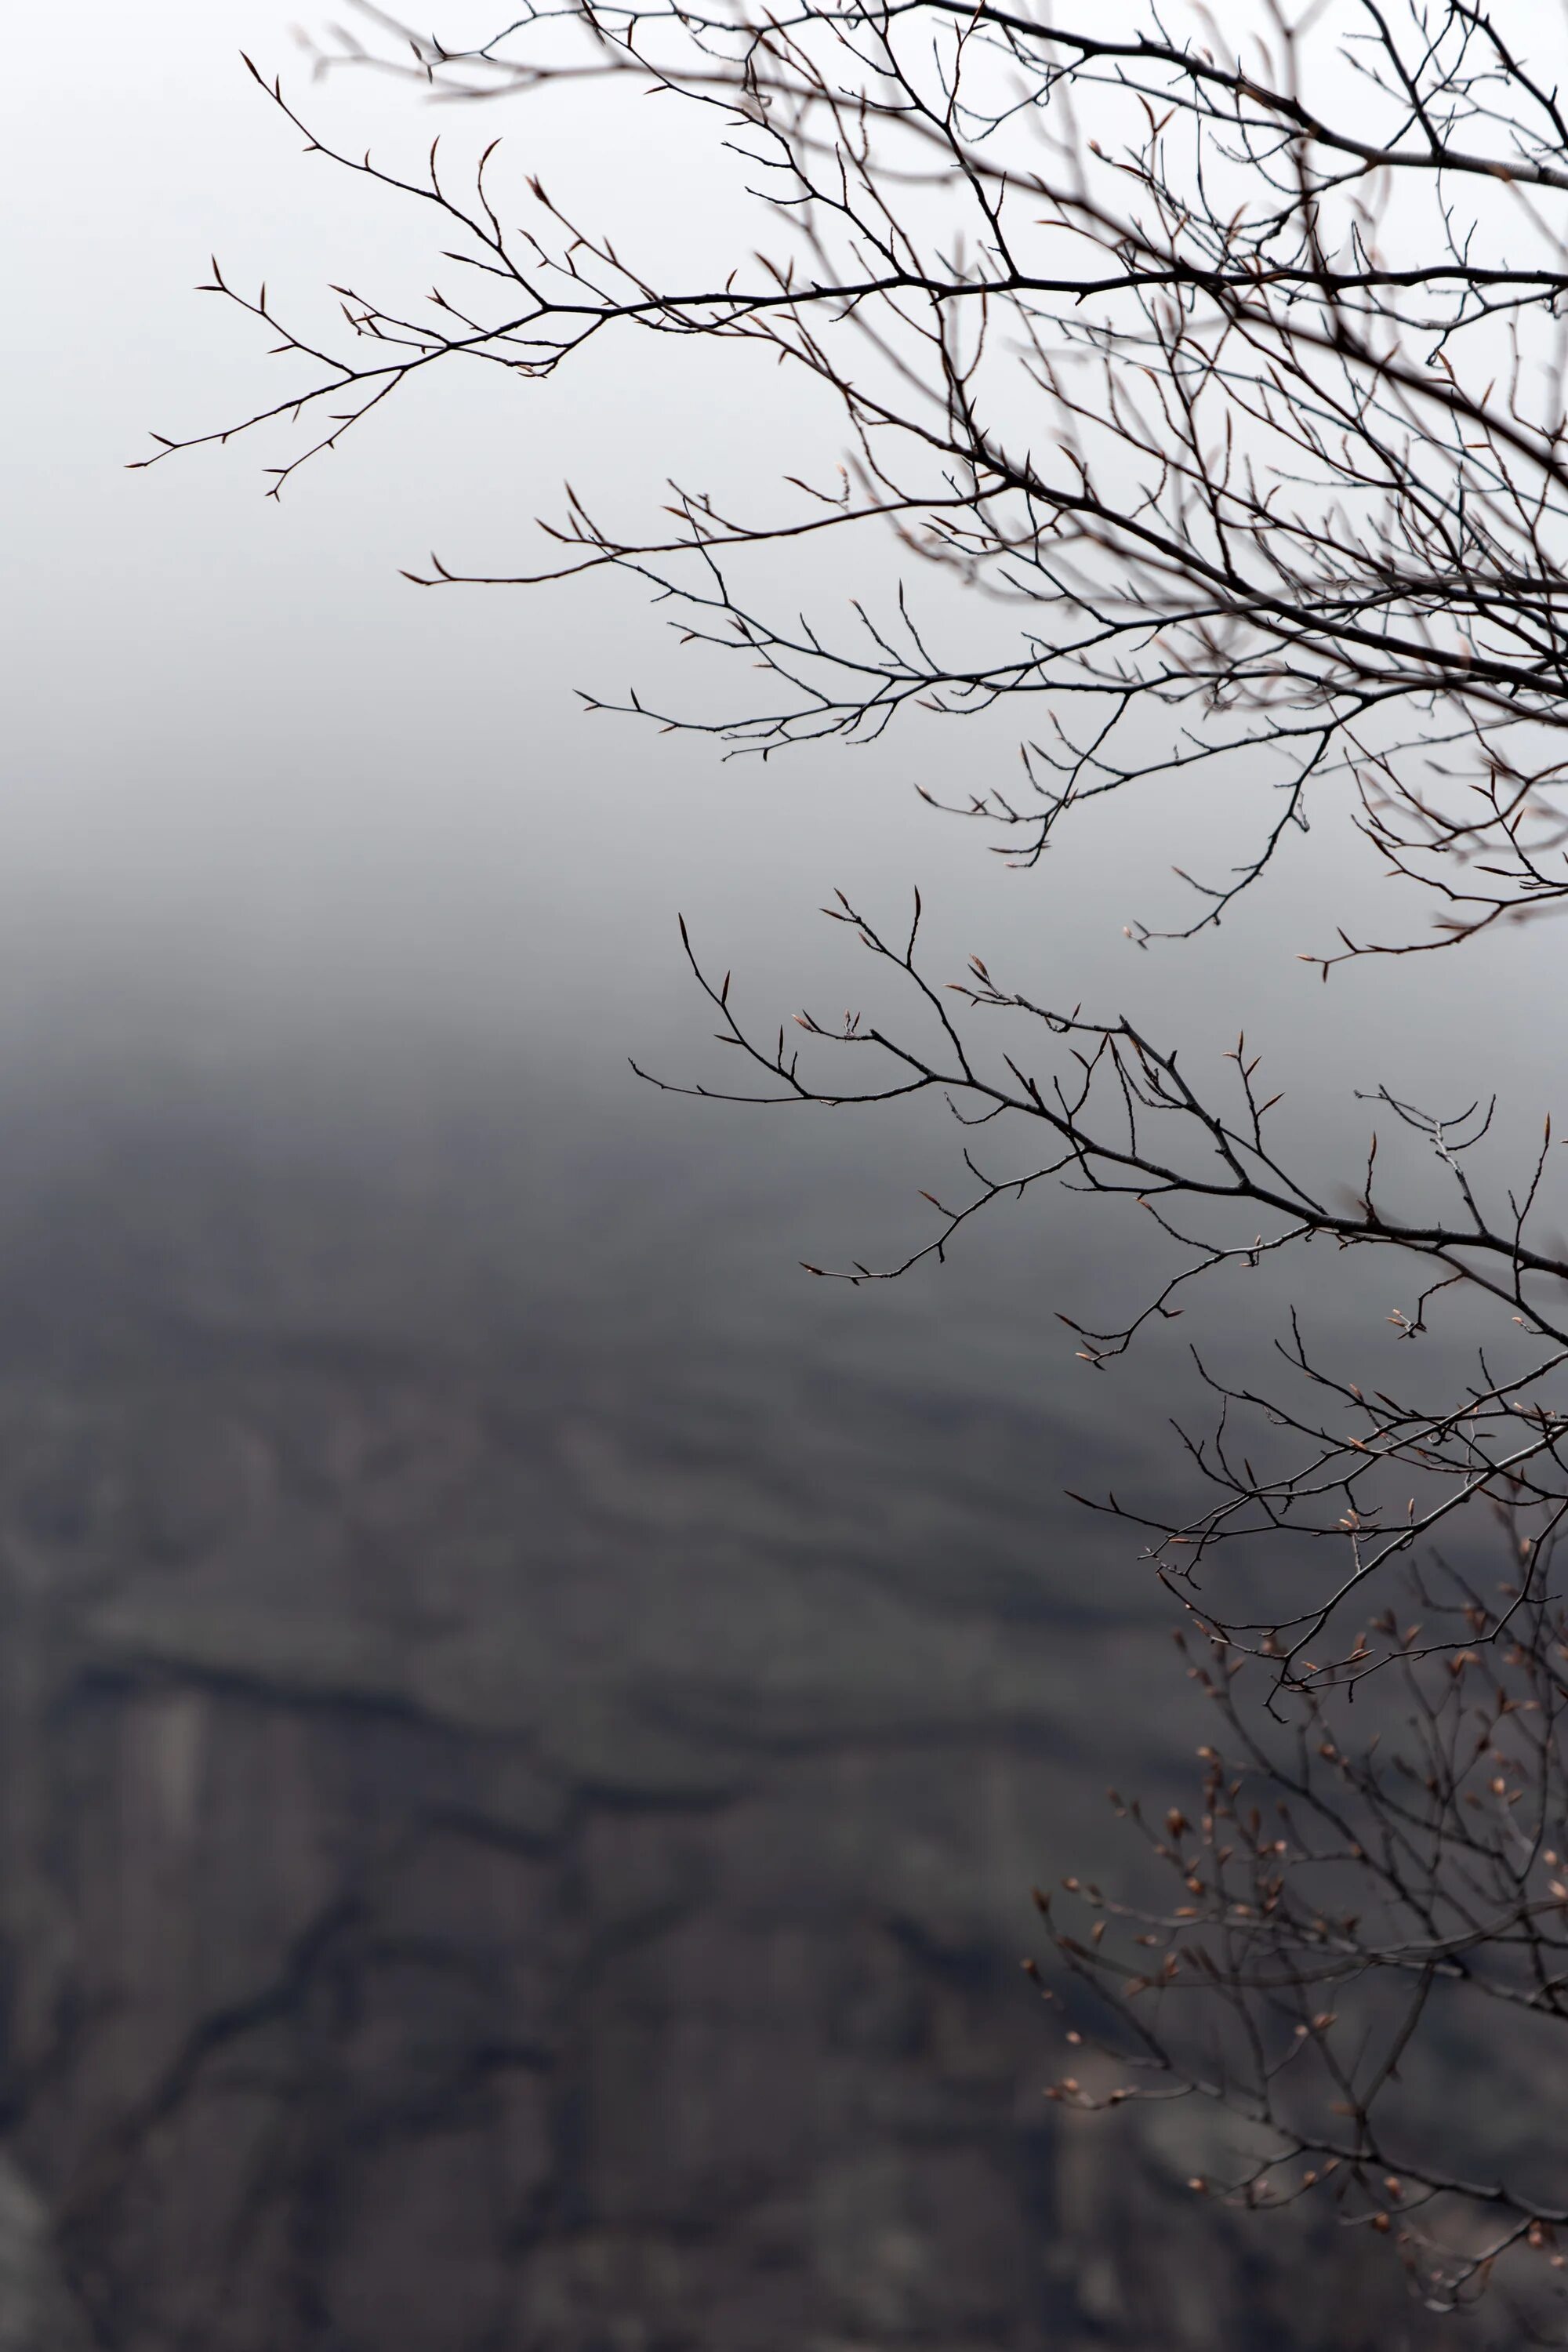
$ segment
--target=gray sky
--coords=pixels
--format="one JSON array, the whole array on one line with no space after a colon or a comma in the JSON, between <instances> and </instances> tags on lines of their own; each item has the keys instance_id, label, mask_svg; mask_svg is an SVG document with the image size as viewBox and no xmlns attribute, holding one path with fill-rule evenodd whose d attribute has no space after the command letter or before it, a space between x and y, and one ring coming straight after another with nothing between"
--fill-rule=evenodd
<instances>
[{"instance_id":1,"label":"gray sky","mask_svg":"<svg viewBox=\"0 0 1568 2352\"><path fill-rule=\"evenodd\" d=\"M813 911L835 884L890 912L921 883L942 955L978 949L1030 989L1147 1013L1198 1052L1220 1049L1241 1025L1273 1053L1309 1118L1364 1125L1350 1091L1376 1082L1512 1087L1526 1129L1546 1106L1539 1036L1523 1005L1561 970L1557 931L1320 987L1294 955L1324 943L1334 921L1378 908L1383 885L1331 814L1215 940L1141 956L1121 925L1180 911L1170 863L1223 862L1226 804L1167 794L1086 823L1032 877L1003 872L977 832L923 813L909 786L1014 772L1007 735L954 724L905 730L874 751L722 763L707 744L580 715L570 687L684 677L654 616L619 583L534 593L414 591L396 573L432 546L479 569L526 561L529 521L567 476L604 501L653 499L667 471L764 484L829 445L786 383L639 339L548 387L440 381L299 478L280 508L262 499L265 446L243 444L127 473L151 426L174 434L229 419L272 389L258 332L194 287L215 249L231 276L315 317L325 283L352 270L381 287L427 282L423 226L310 159L242 71L242 45L352 137L411 159L429 136L429 113L388 83L337 83L312 97L286 10L171 0L154 15L84 0L67 48L41 10L13 31L5 102L15 242L9 403L8 780L0 812L0 965L11 1032L73 1019L221 1061L245 1037L487 1043L622 1108L626 1135L683 1133L625 1075L628 1050L674 1065L704 1033L673 939L678 906L770 1016L855 986ZM716 220L708 164L657 115L552 99L549 110L483 115L552 187L697 251ZM795 1149L725 1128L697 1109L704 1154Z\"/></svg>"}]
</instances>

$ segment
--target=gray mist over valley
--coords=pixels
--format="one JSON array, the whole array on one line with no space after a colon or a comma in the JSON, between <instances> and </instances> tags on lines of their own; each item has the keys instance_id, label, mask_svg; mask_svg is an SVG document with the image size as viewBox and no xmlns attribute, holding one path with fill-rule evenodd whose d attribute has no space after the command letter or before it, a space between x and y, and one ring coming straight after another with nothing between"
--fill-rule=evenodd
<instances>
[{"instance_id":1,"label":"gray mist over valley","mask_svg":"<svg viewBox=\"0 0 1568 2352\"><path fill-rule=\"evenodd\" d=\"M1189 1345L1245 1373L1271 1340L1269 1272L1237 1277L1098 1373L1058 1317L1127 1313L1163 1255L1140 1213L1040 1189L900 1283L852 1288L801 1271L908 1249L959 1164L955 1130L931 1116L727 1108L652 1089L627 1065L712 1080L716 1060L675 917L765 1022L858 1002L853 944L816 915L835 887L896 925L921 887L935 964L979 952L1021 986L1162 1024L1194 1063L1248 1034L1324 1165L1360 1147L1359 1087L1501 1097L1505 1134L1539 1130L1541 1053L1512 1008L1552 999L1562 944L1551 926L1323 984L1300 960L1392 895L1369 857L1349 883L1333 802L1215 935L1139 951L1123 927L1185 914L1173 866L1224 867L1268 788L1114 799L1022 874L915 795L1016 761L1005 724L918 720L871 747L743 759L580 704L638 682L719 707L728 689L623 580L533 591L414 588L427 551L507 572L568 478L636 503L696 467L767 495L792 397L782 380L712 375L678 347L542 386L441 382L267 500L259 443L129 472L150 428L184 435L253 404L276 361L196 284L208 260L309 308L342 269L419 273L394 214L298 152L237 52L312 96L286 11L89 5L14 28L5 109L12 218L5 791L0 799L0 1580L7 2142L0 2345L658 2352L1134 2346L1263 2345L1321 2344L1243 2223L1215 2221L1219 2268L1187 2236L1184 2149L1047 2122L1045 2045L1024 1979L1035 1882L1136 1864L1104 1805L1108 1781L1160 1791L1205 1731L1169 1653L1172 1611L1129 1528L1066 1497L1180 1486L1171 1419L1203 1415ZM563 190L644 186L652 131L600 153L570 100L552 116L485 117ZM1373 1370L1397 1347L1392 1308L1326 1261L1310 1311ZM390 152L430 135L407 90L334 79L311 100ZM34 2200L68 2181L58 2231L94 2315L66 2306ZM1175 2305L1105 2258L1131 2212ZM705 183L650 185L650 215L682 226Z\"/></svg>"}]
</instances>

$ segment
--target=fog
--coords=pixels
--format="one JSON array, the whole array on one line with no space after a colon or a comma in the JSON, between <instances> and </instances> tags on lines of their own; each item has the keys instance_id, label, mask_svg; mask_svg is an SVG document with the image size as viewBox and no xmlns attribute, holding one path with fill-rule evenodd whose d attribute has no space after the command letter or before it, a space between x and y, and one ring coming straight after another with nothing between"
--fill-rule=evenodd
<instances>
[{"instance_id":1,"label":"fog","mask_svg":"<svg viewBox=\"0 0 1568 2352\"><path fill-rule=\"evenodd\" d=\"M279 1350L265 1407L331 1420L289 1350L354 1343L393 1351L435 1394L513 1381L523 1454L552 1428L593 1428L579 1499L495 1505L560 1561L647 1562L647 1581L580 1586L564 1675L671 1675L678 1650L696 1684L774 1640L848 1685L885 1637L846 1608L854 1573L902 1603L900 1573L950 1613L920 1673L1004 1680L1010 1623L1047 1627L1055 1730L1007 1698L1033 1746L977 1904L1026 1933L1026 1884L1089 1820L1088 1781L1131 1751L1151 1769L1188 1735L1178 1691L1136 1706L1167 1619L1131 1531L1078 1516L1061 1498L1084 1481L1165 1476L1164 1423L1186 1399L1185 1329L1154 1338L1112 1375L1079 1362L1057 1312L1127 1304L1153 1258L1133 1214L1040 1192L972 1242L893 1286L813 1283L798 1262L882 1258L920 1237L957 1160L952 1131L932 1118L751 1110L662 1095L640 1083L627 1057L678 1080L712 1068L676 915L765 1028L804 1003L857 1002L855 951L816 911L836 887L873 914L903 920L917 884L928 908L932 968L974 952L1037 995L1129 1013L1181 1044L1191 1064L1226 1050L1237 1030L1286 1087L1296 1131L1325 1164L1364 1150L1357 1090L1464 1099L1496 1088L1509 1138L1534 1132L1546 1108L1539 1007L1552 1003L1563 950L1550 926L1324 984L1300 958L1332 943L1333 925L1386 926L1397 887L1378 875L1331 788L1274 867L1215 934L1140 951L1125 927L1191 918L1173 872L1230 865L1268 815L1268 788L1247 781L1130 793L1081 814L1033 873L1014 872L978 830L928 810L915 784L1012 773L1016 747L1001 722L918 721L868 750L797 751L766 762L585 712L574 689L616 698L626 683L699 709L731 704L744 686L679 653L634 583L423 592L399 576L431 550L498 572L532 562L532 520L572 481L600 504L656 505L667 475L766 493L808 457L835 455L834 423L751 362L647 341L605 350L550 384L468 382L447 371L303 470L277 502L261 470L278 454L259 439L178 456L140 471L150 429L183 436L244 415L271 396L265 337L210 296L193 291L212 255L302 317L323 316L333 281L401 285L428 275L426 229L298 141L247 75L243 49L354 144L411 157L428 139L415 94L370 77L312 89L291 11L175 0L150 13L89 1L11 27L4 117L10 216L20 225L8 285L5 787L0 804L5 1360L132 1486L153 1440L90 1419L117 1382L152 1415L166 1346L194 1386L168 1425L198 1454L228 1444L199 1419L228 1372L190 1370L180 1349ZM648 236L700 242L721 159L684 154L675 173L659 130L634 107L606 115L580 97L451 131L455 149L503 131L548 183L610 219L633 204ZM1313 1308L1368 1353L1395 1345L1393 1301L1326 1283ZM1202 1333L1249 1361L1287 1292L1262 1311L1222 1289ZM132 1622L134 1535L105 1538L92 1606ZM309 1645L310 1569L258 1587L306 1632L267 1672L281 1688ZM125 1637L159 1674L204 1674L196 1635ZM780 1632L757 1561L784 1558L808 1596ZM177 1946L195 1881L170 1879L161 1927ZM864 551L870 592L895 577L889 551Z\"/></svg>"},{"instance_id":2,"label":"fog","mask_svg":"<svg viewBox=\"0 0 1568 2352\"><path fill-rule=\"evenodd\" d=\"M514 1111L512 1181L535 1187L523 1278L608 1298L627 1284L668 1291L677 1318L784 1317L813 1346L916 1349L942 1381L955 1344L996 1383L1082 1410L1084 1375L1051 1310L1095 1314L1094 1253L1124 1272L1129 1219L1039 1193L989 1240L889 1291L838 1296L797 1268L894 1251L957 1164L951 1131L930 1120L714 1108L639 1087L627 1057L676 1080L713 1074L705 1018L675 938L676 912L764 1027L805 1003L857 1001L857 955L815 912L836 887L879 919L899 920L921 887L934 971L976 951L1031 993L1139 1018L1201 1068L1245 1030L1325 1163L1364 1150L1363 1092L1385 1080L1419 1100L1498 1091L1523 1136L1546 1110L1531 1005L1559 968L1551 928L1321 983L1300 956L1410 913L1351 836L1334 785L1220 932L1139 952L1123 926L1190 921L1196 904L1170 867L1214 876L1247 853L1271 814L1266 784L1154 785L1079 812L1036 873L1008 869L979 830L924 809L912 791L1005 779L1017 754L1005 719L909 723L870 749L808 748L763 761L581 707L575 688L617 699L628 685L693 711L733 709L745 685L679 651L636 584L599 574L564 588L419 592L399 575L426 556L502 572L534 564L565 480L640 518L670 476L766 498L784 473L837 453L837 425L752 356L636 338L542 384L440 375L265 498L278 441L247 437L132 472L150 436L212 430L277 395L259 329L195 287L216 252L231 284L266 282L291 319L326 320L334 281L417 290L435 255L417 212L308 156L243 68L242 48L345 139L405 163L435 121L458 158L500 131L560 200L608 221L632 197L640 230L699 256L729 162L688 142L678 177L650 109L562 92L544 109L433 114L406 86L364 75L319 84L283 11L168 10L154 38L108 5L19 27L7 102L13 211L29 226L16 256L10 429L3 1016L14 1070L76 1071L87 1102L179 1093L193 1115L252 1099L255 1124L309 1155L311 1121L362 1122L374 1165L436 1149L459 1098ZM890 551L863 541L861 574L805 580L817 609L891 583ZM600 1214L584 1230L579 1172L590 1164Z\"/></svg>"},{"instance_id":3,"label":"fog","mask_svg":"<svg viewBox=\"0 0 1568 2352\"><path fill-rule=\"evenodd\" d=\"M467 382L451 371L294 478L278 505L263 497L278 446L247 439L133 473L152 428L184 435L243 417L273 391L260 331L195 287L215 251L232 283L267 282L292 317L325 318L333 280L417 287L431 253L424 223L300 149L240 64L242 47L348 137L405 161L426 134L416 95L369 77L316 87L285 15L169 10L153 41L108 6L21 27L8 99L13 209L30 227L16 254L7 465L12 530L5 861L5 1017L20 1052L133 1048L195 1075L295 1053L405 1079L472 1055L558 1139L590 1099L623 1156L668 1151L696 1191L726 1192L759 1265L842 1255L885 1179L904 1203L949 1151L939 1133L923 1169L867 1121L826 1145L792 1121L655 1101L627 1074L628 1055L677 1078L694 1071L706 1027L674 936L677 909L764 1018L862 984L814 912L835 886L889 919L923 889L936 962L978 950L1029 990L1148 1019L1191 1054L1222 1050L1243 1026L1310 1117L1361 1136L1358 1087L1499 1088L1531 1129L1542 1108L1530 1029L1494 1012L1493 975L1519 1005L1556 970L1550 932L1322 986L1297 956L1331 944L1334 922L1387 924L1391 888L1352 847L1334 791L1220 934L1139 954L1122 926L1189 920L1195 904L1168 870L1222 871L1268 821L1267 787L1153 787L1084 812L1035 874L1006 870L977 830L924 810L910 788L1005 777L1016 750L1000 722L910 724L875 747L725 761L711 743L581 711L574 688L614 698L639 681L689 709L732 707L742 687L681 656L634 584L598 576L560 590L417 592L399 576L435 546L450 561L503 572L538 561L534 516L559 514L564 479L641 516L668 475L770 490L781 473L837 448L834 419L805 413L776 371L644 337L544 385ZM631 191L649 235L683 236L722 163L691 151L683 187L644 109L602 112L568 91L547 112L481 113L567 196L608 220ZM814 586L835 600L891 581L888 550L864 545L864 576ZM917 1317L948 1318L963 1272L921 1281ZM449 112L438 122L460 156L481 134ZM1060 1204L1035 1218L1030 1247L1048 1254ZM866 1206L829 1208L840 1178L866 1186ZM799 1187L781 1180L779 1152L801 1151Z\"/></svg>"}]
</instances>

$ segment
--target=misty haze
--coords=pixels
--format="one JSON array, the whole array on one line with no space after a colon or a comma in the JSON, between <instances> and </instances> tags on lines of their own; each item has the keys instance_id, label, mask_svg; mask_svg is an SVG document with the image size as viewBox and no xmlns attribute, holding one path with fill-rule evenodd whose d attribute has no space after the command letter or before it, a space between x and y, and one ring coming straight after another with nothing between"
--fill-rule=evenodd
<instances>
[{"instance_id":1,"label":"misty haze","mask_svg":"<svg viewBox=\"0 0 1568 2352\"><path fill-rule=\"evenodd\" d=\"M923 969L973 985L970 959L1029 999L1154 1034L1213 1086L1245 1031L1292 1166L1358 1215L1373 1125L1413 1216L1447 1175L1368 1097L1442 1109L1499 1098L1486 1149L1526 1183L1560 1069L1561 933L1549 920L1321 974L1340 940L1422 930L1431 915L1355 828L1342 768L1215 929L1184 876L1229 877L1281 814L1280 781L1259 761L1109 791L1070 810L1037 860L930 805L1027 791L1019 740L1047 734L1005 698L961 719L923 706L863 740L786 744L765 761L716 731L755 689L618 563L540 588L423 588L431 558L467 576L536 569L536 518L565 512L562 486L651 531L671 479L775 517L795 476L833 478L845 429L820 384L695 336L609 336L540 382L436 366L268 499L266 466L297 446L258 438L181 451L141 471L149 429L183 442L304 385L263 328L193 289L263 281L312 335L335 331L335 282L413 306L450 238L321 159L247 74L240 50L353 152L415 171L437 127L453 188L498 132L508 202L536 173L563 215L636 226L681 282L750 260L721 124L681 131L673 99L565 82L469 106L369 65L315 76L292 16L269 5L130 12L89 1L14 27L6 144L14 236L5 785L0 805L0 2347L5 2352L1352 2352L1524 2338L1500 2302L1466 2336L1440 2294L1410 2289L1374 2205L1298 2199L1268 2216L1206 2191L1259 2161L1257 2132L1198 2099L1074 2112L1060 2020L1019 1965L1051 1943L1031 1890L1096 1880L1160 1910L1150 1845L1106 1794L1141 1795L1154 1822L1196 1814L1194 1753L1215 1735L1173 1645L1187 1615L1159 1533L1208 1506L1184 1440L1215 1420L1215 1382L1262 1395L1293 1301L1316 1350L1370 1395L1418 1358L1433 1394L1464 1391L1479 1341L1528 1347L1534 1297L1461 1295L1405 1345L1429 1278L1402 1259L1338 1245L1323 1219L1306 1261L1242 1254L1116 1348L1184 1259L1128 1184L1114 1201L1068 1179L999 1192L983 1215L894 1282L815 1279L807 1268L897 1267L990 1175L1016 1178L1052 1156L1013 1126L961 1129L936 1095L871 1108L699 1100L689 1088L768 1093L712 1042L731 1011L767 1049L801 1009L886 1022L884 975L868 977L843 902L902 946L920 891ZM1562 2201L1559 2137L1525 2042L1453 2028L1435 2060L1450 2112L1481 2117L1467 2176L1532 2166L1517 2235ZM752 578L793 611L893 599L907 558L893 534L764 550ZM930 589L956 667L1017 631L1016 607L949 573ZM1492 1522L1441 1533L1458 1564L1488 1561ZM407 42L374 11L346 37L401 60ZM1562 1252L1553 1164L1541 1195L1542 1266ZM440 30L452 49L500 29L471 7ZM1166 722L1140 710L1131 766Z\"/></svg>"}]
</instances>

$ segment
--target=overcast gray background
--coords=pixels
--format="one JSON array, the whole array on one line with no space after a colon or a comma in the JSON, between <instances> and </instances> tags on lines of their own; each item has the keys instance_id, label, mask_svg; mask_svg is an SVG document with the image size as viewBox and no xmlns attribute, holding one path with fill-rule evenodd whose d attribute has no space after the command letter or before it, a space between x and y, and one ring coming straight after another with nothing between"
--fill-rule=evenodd
<instances>
[{"instance_id":1,"label":"overcast gray background","mask_svg":"<svg viewBox=\"0 0 1568 2352\"><path fill-rule=\"evenodd\" d=\"M979 833L922 811L910 791L1016 773L1006 725L907 727L874 751L723 762L710 743L579 714L574 683L613 694L629 677L679 699L688 674L635 589L599 580L565 591L418 593L397 576L434 544L453 562L504 570L531 561L530 517L557 508L561 478L635 515L670 471L745 491L835 450L833 425L776 372L694 348L627 338L548 387L445 377L364 428L269 504L260 469L279 447L243 442L128 473L149 426L174 434L230 421L274 388L258 331L194 287L209 254L303 320L320 320L331 278L416 292L430 277L426 225L300 152L238 62L243 46L346 138L412 163L431 128L414 93L366 79L313 92L283 10L170 4L150 16L92 0L62 21L37 11L12 30L5 105L14 261L9 298L6 779L0 814L0 1013L13 1064L201 1103L288 1084L268 1128L388 1118L386 1157L437 1185L444 1121L463 1089L509 1104L525 1138L528 1276L558 1294L656 1286L679 1319L784 1317L804 1345L910 1350L954 1377L1028 1383L1092 1412L1051 1307L1094 1312L1100 1247L1119 1282L1127 1234L1041 1197L954 1267L885 1293L840 1294L793 1272L796 1258L868 1255L922 1230L916 1185L942 1186L954 1161L950 1138L915 1126L725 1112L650 1096L626 1072L628 1052L679 1075L700 1065L705 1025L675 944L676 908L763 1016L855 1001L846 947L812 913L836 884L893 920L921 883L939 963L975 948L1029 991L1144 1014L1201 1066L1245 1028L1270 1055L1311 1149L1365 1134L1355 1087L1504 1087L1523 1134L1548 1107L1556 1072L1537 1004L1552 1002L1561 953L1550 929L1321 987L1297 958L1344 919L1387 924L1387 889L1333 804L1218 938L1140 955L1121 927L1187 908L1169 865L1223 866L1233 825L1267 817L1257 792L1155 793L1086 818L1032 877L1005 872ZM701 262L704 234L735 235L702 156L647 110L564 97L447 121L458 152L499 130L557 193ZM1351 1303L1377 1347L1389 1305L1380 1293ZM868 545L865 581L891 576Z\"/></svg>"}]
</instances>

